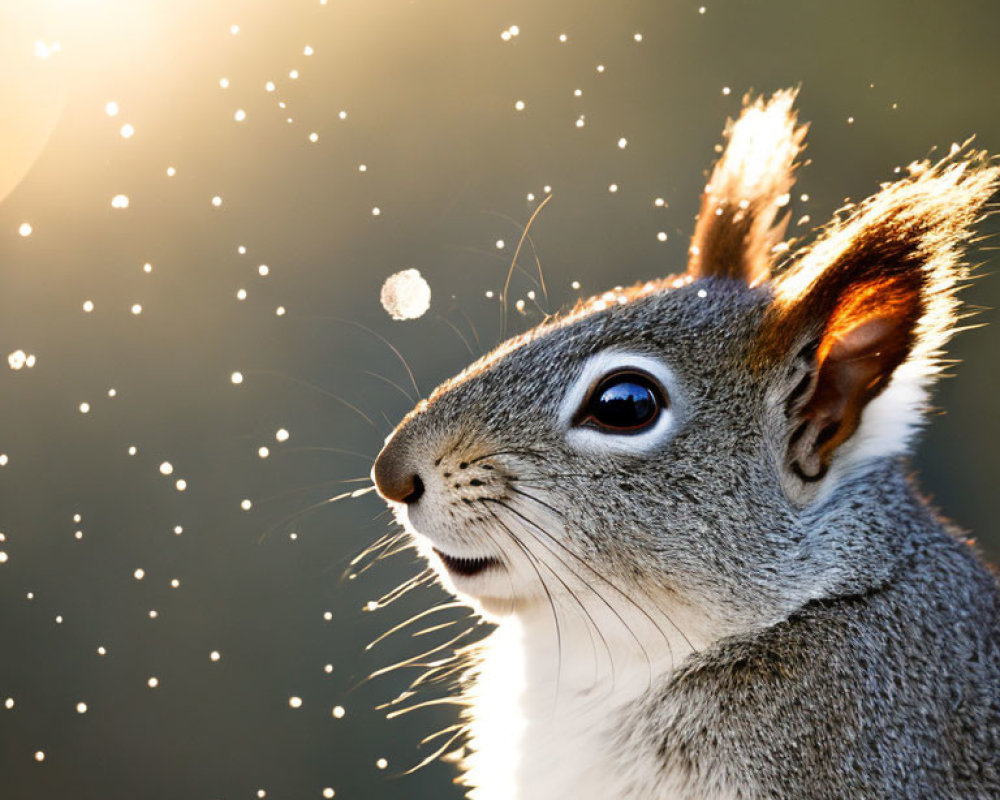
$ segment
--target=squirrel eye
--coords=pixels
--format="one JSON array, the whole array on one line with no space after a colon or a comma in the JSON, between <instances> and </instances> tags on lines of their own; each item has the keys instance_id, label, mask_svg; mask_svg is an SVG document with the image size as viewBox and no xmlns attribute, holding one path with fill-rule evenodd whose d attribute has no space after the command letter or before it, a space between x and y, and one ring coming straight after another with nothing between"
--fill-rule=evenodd
<instances>
[{"instance_id":1,"label":"squirrel eye","mask_svg":"<svg viewBox=\"0 0 1000 800\"><path fill-rule=\"evenodd\" d=\"M639 372L619 372L605 377L595 386L578 416L577 424L596 428L609 433L636 433L654 424L667 404L663 390L649 377Z\"/></svg>"}]
</instances>

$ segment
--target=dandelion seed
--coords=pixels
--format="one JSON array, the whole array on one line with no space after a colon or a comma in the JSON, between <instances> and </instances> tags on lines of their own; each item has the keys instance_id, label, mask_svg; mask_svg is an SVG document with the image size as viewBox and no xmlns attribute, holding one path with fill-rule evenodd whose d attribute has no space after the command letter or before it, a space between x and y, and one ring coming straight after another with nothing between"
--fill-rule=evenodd
<instances>
[{"instance_id":1,"label":"dandelion seed","mask_svg":"<svg viewBox=\"0 0 1000 800\"><path fill-rule=\"evenodd\" d=\"M388 314L395 320L411 320L421 317L430 308L431 294L430 286L418 270L413 268L400 271L389 276L384 282L380 292L380 302Z\"/></svg>"}]
</instances>

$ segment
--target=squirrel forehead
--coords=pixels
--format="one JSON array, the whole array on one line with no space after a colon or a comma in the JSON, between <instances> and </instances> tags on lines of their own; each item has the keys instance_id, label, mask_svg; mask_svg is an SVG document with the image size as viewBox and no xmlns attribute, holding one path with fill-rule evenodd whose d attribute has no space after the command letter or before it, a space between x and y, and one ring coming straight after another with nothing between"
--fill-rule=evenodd
<instances>
[{"instance_id":1,"label":"squirrel forehead","mask_svg":"<svg viewBox=\"0 0 1000 800\"><path fill-rule=\"evenodd\" d=\"M407 421L437 407L450 418L469 412L468 404L489 404L492 409L508 404L527 410L525 402L544 402L562 396L586 359L597 353L612 348L659 357L683 374L686 361L702 370L713 357L749 347L772 297L765 287L749 288L737 280L709 278L674 286L672 279L623 290L619 288L578 303L573 310L506 341L437 388L408 415ZM463 404L453 414L442 407Z\"/></svg>"}]
</instances>

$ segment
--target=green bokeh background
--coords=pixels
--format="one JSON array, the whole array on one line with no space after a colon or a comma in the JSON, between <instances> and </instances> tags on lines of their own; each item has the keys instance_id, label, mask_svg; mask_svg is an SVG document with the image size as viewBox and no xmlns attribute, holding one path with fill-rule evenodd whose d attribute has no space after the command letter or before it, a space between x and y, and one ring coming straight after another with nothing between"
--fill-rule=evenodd
<instances>
[{"instance_id":1,"label":"green bokeh background","mask_svg":"<svg viewBox=\"0 0 1000 800\"><path fill-rule=\"evenodd\" d=\"M72 3L0 3L4 83L37 86L0 107L0 146L25 119L47 119L23 178L0 203L0 348L37 354L35 368L0 373L0 526L9 560L0 566L0 696L16 702L0 712L0 795L11 800L142 798L321 798L324 786L345 798L458 798L451 767L438 763L405 775L428 751L418 740L453 721L448 707L389 720L375 707L397 695L415 674L404 671L365 681L371 672L419 653L428 641L397 634L368 651L364 645L394 624L444 598L436 588L416 589L380 612L362 607L420 570L408 553L386 559L352 581L342 578L350 560L391 527L375 496L312 507L360 484L384 437L411 403L373 372L405 386L409 378L390 350L357 322L396 344L425 392L497 340L501 309L484 292L500 288L521 228L549 184L554 196L532 229L554 310L585 294L681 270L699 194L726 116L737 113L743 93L801 85L800 114L813 125L793 209L800 234L893 177L893 168L976 134L978 146L1000 153L999 7L995 2L735 0L615 2L430 0ZM939 406L915 460L927 492L996 559L999 324L987 310L950 350L963 363L935 394ZM377 303L384 277L407 266L420 269L434 290L431 312L416 322L392 322ZM989 309L1000 302L1000 281L986 240L975 258L987 264L965 299ZM60 38L61 51L42 61L32 54L33 41ZM541 316L529 301L514 328L533 325ZM532 283L516 274L513 296L523 298ZM118 192L131 197L127 211L109 207ZM333 394L372 417L374 430ZM521 32L506 43L499 34L514 23ZM122 109L113 119L103 109L110 99Z\"/></svg>"}]
</instances>

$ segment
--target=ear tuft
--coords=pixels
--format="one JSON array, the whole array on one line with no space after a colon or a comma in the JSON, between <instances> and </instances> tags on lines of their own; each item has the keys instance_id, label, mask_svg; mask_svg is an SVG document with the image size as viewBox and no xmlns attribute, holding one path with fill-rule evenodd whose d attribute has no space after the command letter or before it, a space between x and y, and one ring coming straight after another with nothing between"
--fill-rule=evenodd
<instances>
[{"instance_id":1,"label":"ear tuft","mask_svg":"<svg viewBox=\"0 0 1000 800\"><path fill-rule=\"evenodd\" d=\"M856 207L846 209L774 284L775 301L764 324L761 352L767 361L797 359L796 389L784 400L789 422L788 465L802 481L822 479L838 447L851 439L854 459L896 453L906 448L911 431L920 424L928 386L942 369L942 353L958 319L957 288L969 274L961 255L984 205L997 188L1000 169L981 153L955 146L950 155L935 165L925 161L911 165L909 177L889 185Z\"/></svg>"},{"instance_id":2,"label":"ear tuft","mask_svg":"<svg viewBox=\"0 0 1000 800\"><path fill-rule=\"evenodd\" d=\"M737 278L752 286L768 278L774 255L774 247L782 240L788 216L775 226L777 214L786 205L794 179L795 160L802 148L807 125L799 126L793 106L798 90L777 91L767 103L761 98L751 101L749 94L744 100L744 108L738 121L728 121L725 133L728 143L705 188L690 251L688 272L696 278L715 276Z\"/></svg>"}]
</instances>

